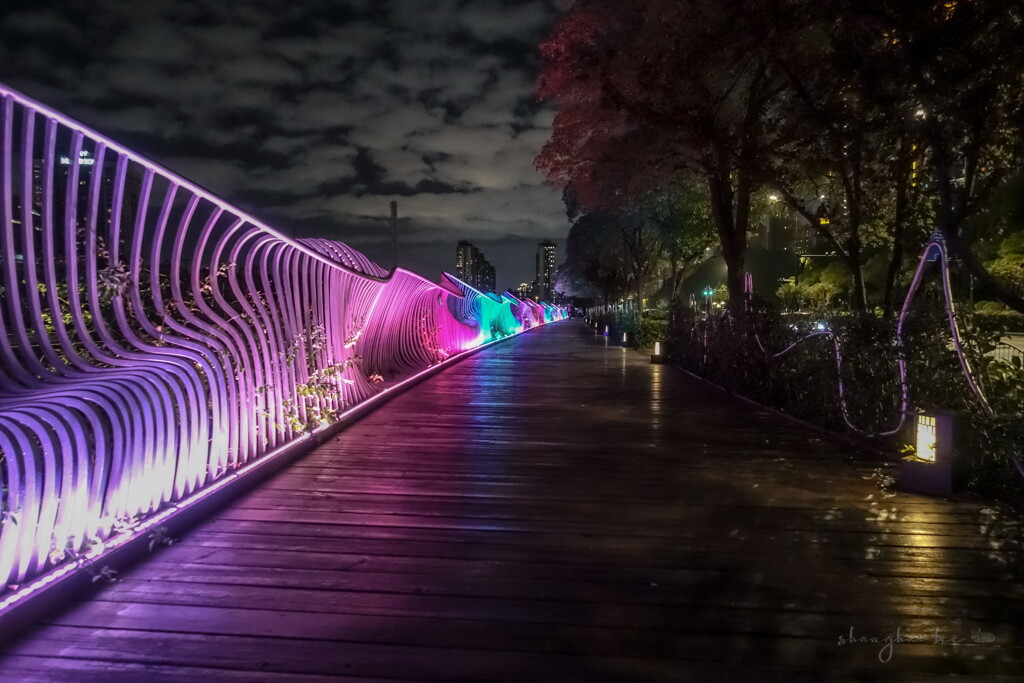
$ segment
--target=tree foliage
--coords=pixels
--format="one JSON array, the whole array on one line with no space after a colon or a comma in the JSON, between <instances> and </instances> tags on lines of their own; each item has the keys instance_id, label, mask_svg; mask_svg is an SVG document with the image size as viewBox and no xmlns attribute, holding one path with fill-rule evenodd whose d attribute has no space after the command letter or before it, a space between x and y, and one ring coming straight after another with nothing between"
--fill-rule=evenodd
<instances>
[{"instance_id":1,"label":"tree foliage","mask_svg":"<svg viewBox=\"0 0 1024 683\"><path fill-rule=\"evenodd\" d=\"M554 186L569 187L587 210L609 210L637 204L652 190L666 197L686 179L699 180L728 272L727 282L732 299L741 295L747 236L757 213L753 206L759 188L768 188L816 231L847 266L851 307L864 310L874 298L891 312L901 277L933 228L984 287L1013 308L1024 311L1013 262L995 260L985 242L1007 237L982 229L1001 188L1016 177L1024 150L1024 8L1021 3L992 0L755 0L727 3L704 0L577 0L541 48L543 65L537 93L558 106L552 137L535 162ZM865 268L884 278L880 287L868 284Z\"/></svg>"},{"instance_id":2,"label":"tree foliage","mask_svg":"<svg viewBox=\"0 0 1024 683\"><path fill-rule=\"evenodd\" d=\"M562 275L566 281L587 281L597 288L607 303L629 295L640 303L667 285L670 302L674 302L681 281L704 255L713 242L713 233L699 187L684 184L663 193L651 192L628 204L576 214L567 242L567 263Z\"/></svg>"},{"instance_id":3,"label":"tree foliage","mask_svg":"<svg viewBox=\"0 0 1024 683\"><path fill-rule=\"evenodd\" d=\"M551 138L535 165L557 186L571 186L583 204L592 207L616 206L639 197L652 188L664 190L690 175L706 184L711 213L729 271L727 284L733 297L741 296L751 196L762 182L763 157L775 140L767 115L768 105L779 92L780 80L765 52L772 41L772 27L786 25L783 20L768 20L775 12L774 3L653 0L626 3L609 0L580 0L541 47L544 63L538 90L539 97L554 100L558 107Z\"/></svg>"}]
</instances>

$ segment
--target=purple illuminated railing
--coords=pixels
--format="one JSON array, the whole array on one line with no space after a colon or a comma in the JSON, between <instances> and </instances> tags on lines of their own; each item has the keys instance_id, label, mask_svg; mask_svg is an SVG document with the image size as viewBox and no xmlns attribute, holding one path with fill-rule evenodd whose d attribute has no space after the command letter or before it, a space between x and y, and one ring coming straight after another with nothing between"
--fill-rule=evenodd
<instances>
[{"instance_id":1,"label":"purple illuminated railing","mask_svg":"<svg viewBox=\"0 0 1024 683\"><path fill-rule=\"evenodd\" d=\"M334 421L353 406L416 373L474 347L565 315L562 309L483 294L447 275L439 285L401 268L389 273L342 243L318 239L292 240L197 186L91 130L0 85L0 484L0 587L23 582L97 553L117 534L148 525L175 504L205 491L237 470ZM12 598L0 599L0 611Z\"/></svg>"}]
</instances>

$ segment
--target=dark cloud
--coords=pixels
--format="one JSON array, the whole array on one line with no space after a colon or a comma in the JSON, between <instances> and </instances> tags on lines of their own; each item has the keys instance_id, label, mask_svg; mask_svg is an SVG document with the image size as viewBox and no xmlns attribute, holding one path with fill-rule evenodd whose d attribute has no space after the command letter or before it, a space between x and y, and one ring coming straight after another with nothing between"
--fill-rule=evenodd
<instances>
[{"instance_id":1,"label":"dark cloud","mask_svg":"<svg viewBox=\"0 0 1024 683\"><path fill-rule=\"evenodd\" d=\"M552 113L532 100L537 44L557 17L551 0L330 0L226 2L222 0L76 0L50 5L7 0L0 23L0 79L106 132L296 235L320 235L345 240L373 254L388 237L386 217L391 199L399 201L407 263L432 271L452 268L456 240L478 241L499 268L499 286L512 285L530 277L535 242L564 235L567 228L559 195L544 187L531 162L550 132Z\"/></svg>"}]
</instances>

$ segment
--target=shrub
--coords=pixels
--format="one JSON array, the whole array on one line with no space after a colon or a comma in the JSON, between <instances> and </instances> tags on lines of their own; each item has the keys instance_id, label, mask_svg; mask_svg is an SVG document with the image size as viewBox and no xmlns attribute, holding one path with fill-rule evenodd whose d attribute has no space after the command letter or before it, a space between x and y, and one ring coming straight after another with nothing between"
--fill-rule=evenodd
<instances>
[{"instance_id":1,"label":"shrub","mask_svg":"<svg viewBox=\"0 0 1024 683\"><path fill-rule=\"evenodd\" d=\"M984 495L1018 499L1024 491L1024 480L1016 473L1012 458L1024 441L1024 368L1020 362L999 361L991 356L1003 328L982 317L969 314L959 317L965 356L995 415L987 417L965 379L955 347L951 342L947 315L941 299L933 294L922 297L905 321L902 345L898 344L895 321L873 314L832 313L818 316L785 314L772 306L757 301L750 311L731 311L721 315L685 310L677 311L670 333L672 358L686 368L726 388L830 429L873 435L893 430L899 422L902 395L898 363L901 351L906 360L910 405L914 408L952 411L960 415L960 433L963 440L959 479L966 488ZM896 450L898 435L879 440L881 445ZM840 349L841 363L837 365L836 340Z\"/></svg>"}]
</instances>

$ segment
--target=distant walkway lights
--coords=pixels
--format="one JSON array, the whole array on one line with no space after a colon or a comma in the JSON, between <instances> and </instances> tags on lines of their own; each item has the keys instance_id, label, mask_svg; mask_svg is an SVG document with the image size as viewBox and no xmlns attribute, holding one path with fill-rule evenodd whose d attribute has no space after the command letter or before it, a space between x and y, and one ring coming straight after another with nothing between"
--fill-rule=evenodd
<instances>
[{"instance_id":1,"label":"distant walkway lights","mask_svg":"<svg viewBox=\"0 0 1024 683\"><path fill-rule=\"evenodd\" d=\"M651 357L651 363L656 364L662 364L666 363L666 357L664 352L665 348L665 343L657 340L654 344L654 348Z\"/></svg>"},{"instance_id":2,"label":"distant walkway lights","mask_svg":"<svg viewBox=\"0 0 1024 683\"><path fill-rule=\"evenodd\" d=\"M914 448L913 453L904 457L900 463L900 487L907 491L938 496L950 496L953 492L953 458L954 416L947 413L923 413L918 414L914 428Z\"/></svg>"},{"instance_id":3,"label":"distant walkway lights","mask_svg":"<svg viewBox=\"0 0 1024 683\"><path fill-rule=\"evenodd\" d=\"M622 334L621 342L621 346L624 348L628 346L628 333L624 332Z\"/></svg>"}]
</instances>

